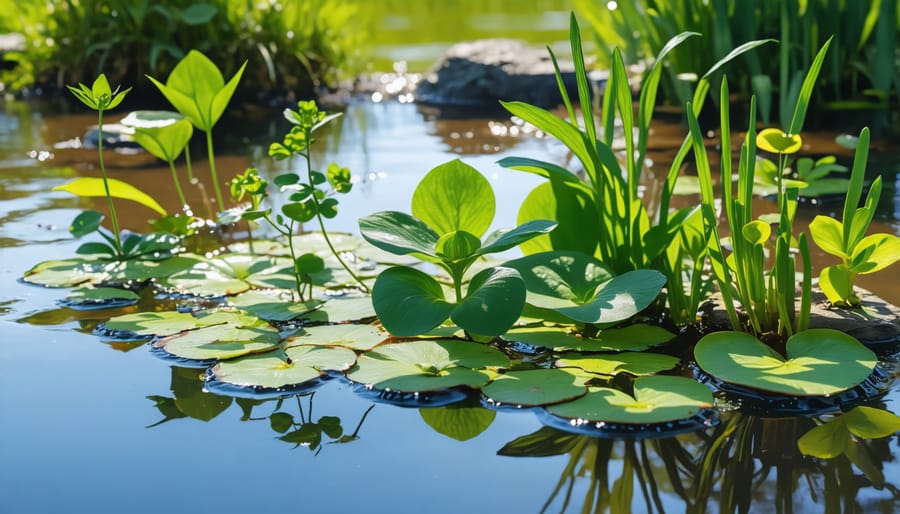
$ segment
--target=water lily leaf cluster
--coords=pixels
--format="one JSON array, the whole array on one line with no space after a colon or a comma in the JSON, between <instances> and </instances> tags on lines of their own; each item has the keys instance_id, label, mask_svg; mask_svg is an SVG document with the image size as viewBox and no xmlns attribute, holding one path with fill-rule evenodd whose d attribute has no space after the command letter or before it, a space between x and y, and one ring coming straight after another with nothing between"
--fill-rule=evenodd
<instances>
[{"instance_id":1,"label":"water lily leaf cluster","mask_svg":"<svg viewBox=\"0 0 900 514\"><path fill-rule=\"evenodd\" d=\"M797 443L799 449L804 454L824 459L830 459L846 453L852 458L857 442L854 438L865 439L877 439L891 436L900 431L900 417L888 411L865 406L857 406L851 410L834 417L810 430L800 437Z\"/></svg>"},{"instance_id":2,"label":"water lily leaf cluster","mask_svg":"<svg viewBox=\"0 0 900 514\"><path fill-rule=\"evenodd\" d=\"M483 269L469 279L465 294L463 288L467 271L482 256L507 250L554 228L556 223L544 220L535 220L514 228L494 231L481 241L494 218L495 198L489 183L478 171L457 159L433 168L417 186L412 199L412 215L396 211L379 212L359 219L360 232L365 239L381 250L400 255L408 255L443 268L451 277L455 298L448 300L440 283L427 273L411 267L395 266L379 274L373 288L373 303L380 320L387 330L398 336L413 336L427 332L449 319L462 328L476 335L493 336L502 334L516 322L525 304L525 285L518 271L502 266ZM417 316L408 316L409 311L416 312Z\"/></svg>"}]
</instances>

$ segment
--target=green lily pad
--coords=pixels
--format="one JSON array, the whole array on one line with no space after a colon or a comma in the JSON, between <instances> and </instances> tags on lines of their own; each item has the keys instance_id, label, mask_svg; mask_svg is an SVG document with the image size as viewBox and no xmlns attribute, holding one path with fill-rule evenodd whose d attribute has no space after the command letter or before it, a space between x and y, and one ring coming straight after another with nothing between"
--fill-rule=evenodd
<instances>
[{"instance_id":1,"label":"green lily pad","mask_svg":"<svg viewBox=\"0 0 900 514\"><path fill-rule=\"evenodd\" d=\"M557 416L590 421L635 424L663 423L692 417L704 408L713 407L713 396L707 387L691 379L681 377L657 375L637 378L634 383L634 397L619 390L601 387L590 388L587 394L573 401L549 406L547 410Z\"/></svg>"},{"instance_id":2,"label":"green lily pad","mask_svg":"<svg viewBox=\"0 0 900 514\"><path fill-rule=\"evenodd\" d=\"M643 324L634 324L623 328L605 329L599 332L595 338L583 337L573 333L567 327L532 327L509 330L502 338L506 340L520 342L531 345L548 347L556 351L570 350L583 351L639 351L668 342L674 338L674 334L658 326Z\"/></svg>"},{"instance_id":3,"label":"green lily pad","mask_svg":"<svg viewBox=\"0 0 900 514\"><path fill-rule=\"evenodd\" d=\"M190 314L172 311L163 312L146 312L122 315L112 318L105 323L105 327L109 330L134 333L138 335L155 336L166 336L222 322L218 317L197 318Z\"/></svg>"},{"instance_id":4,"label":"green lily pad","mask_svg":"<svg viewBox=\"0 0 900 514\"><path fill-rule=\"evenodd\" d=\"M72 291L66 298L66 302L77 303L100 303L126 300L132 303L136 303L140 296L136 293L130 290L117 288L101 287L88 287L86 288L79 288Z\"/></svg>"},{"instance_id":5,"label":"green lily pad","mask_svg":"<svg viewBox=\"0 0 900 514\"><path fill-rule=\"evenodd\" d=\"M356 322L364 320L368 320L375 317L375 310L373 306L371 296L347 296L327 299L319 309L310 312L302 317L311 321L335 323Z\"/></svg>"},{"instance_id":6,"label":"green lily pad","mask_svg":"<svg viewBox=\"0 0 900 514\"><path fill-rule=\"evenodd\" d=\"M560 368L574 367L591 373L605 375L615 375L619 373L628 373L634 375L650 375L674 368L680 362L678 358L668 355L645 352L627 352L611 354L568 354L556 361L556 366Z\"/></svg>"},{"instance_id":7,"label":"green lily pad","mask_svg":"<svg viewBox=\"0 0 900 514\"><path fill-rule=\"evenodd\" d=\"M294 278L290 270L290 262L284 259L270 257L235 254L228 254L199 262L184 271L173 274L161 282L162 286L199 296L211 297L233 295L249 290L254 286L274 288L290 288L295 286Z\"/></svg>"},{"instance_id":8,"label":"green lily pad","mask_svg":"<svg viewBox=\"0 0 900 514\"><path fill-rule=\"evenodd\" d=\"M420 409L420 414L423 420L437 432L459 441L465 441L473 438L480 434L490 426L496 417L496 411L479 407L473 407L461 406L456 403L442 407Z\"/></svg>"},{"instance_id":9,"label":"green lily pad","mask_svg":"<svg viewBox=\"0 0 900 514\"><path fill-rule=\"evenodd\" d=\"M186 359L197 360L229 359L252 353L265 352L278 346L281 340L279 332L262 321L257 319L255 323L246 325L224 324L208 326L203 328L187 331L162 338L153 343L153 347L161 349L172 355Z\"/></svg>"},{"instance_id":10,"label":"green lily pad","mask_svg":"<svg viewBox=\"0 0 900 514\"><path fill-rule=\"evenodd\" d=\"M574 399L583 395L587 392L587 388L580 380L569 373L556 369L536 369L532 370L510 371L498 376L482 390L483 394L496 403L506 403L527 406L547 405Z\"/></svg>"},{"instance_id":11,"label":"green lily pad","mask_svg":"<svg viewBox=\"0 0 900 514\"><path fill-rule=\"evenodd\" d=\"M391 336L377 327L370 325L344 324L328 325L305 327L301 334L288 338L286 345L291 347L299 344L321 346L338 346L358 351L365 351L370 350Z\"/></svg>"},{"instance_id":12,"label":"green lily pad","mask_svg":"<svg viewBox=\"0 0 900 514\"><path fill-rule=\"evenodd\" d=\"M405 392L423 392L465 385L471 387L478 388L488 383L492 375L481 369L489 367L504 367L509 365L508 357L494 348L476 343L446 339L442 340L421 340L383 345L359 357L356 366L347 375L351 380L379 389L387 389Z\"/></svg>"},{"instance_id":13,"label":"green lily pad","mask_svg":"<svg viewBox=\"0 0 900 514\"><path fill-rule=\"evenodd\" d=\"M71 258L60 260L50 260L39 263L24 273L23 280L28 283L49 287L73 287L84 284L98 284L108 279L109 275L104 262L93 259L81 258Z\"/></svg>"},{"instance_id":14,"label":"green lily pad","mask_svg":"<svg viewBox=\"0 0 900 514\"><path fill-rule=\"evenodd\" d=\"M211 380L243 387L270 388L279 388L299 385L321 377L328 370L340 371L350 368L356 360L356 354L349 349L301 345L283 350L279 349L271 352L250 355L235 359L220 362L211 368Z\"/></svg>"},{"instance_id":15,"label":"green lily pad","mask_svg":"<svg viewBox=\"0 0 900 514\"><path fill-rule=\"evenodd\" d=\"M871 373L877 362L876 356L853 337L833 329L810 329L798 333L788 339L786 346L787 359L751 335L739 332L717 332L704 336L695 347L694 355L698 365L706 372L726 382L771 392L798 396L821 395L832 395L849 389L863 382Z\"/></svg>"},{"instance_id":16,"label":"green lily pad","mask_svg":"<svg viewBox=\"0 0 900 514\"><path fill-rule=\"evenodd\" d=\"M290 291L269 289L270 290L252 290L241 293L229 299L229 305L266 320L273 321L288 321L301 318L319 308L323 302L314 300L305 302L296 302L294 294Z\"/></svg>"}]
</instances>

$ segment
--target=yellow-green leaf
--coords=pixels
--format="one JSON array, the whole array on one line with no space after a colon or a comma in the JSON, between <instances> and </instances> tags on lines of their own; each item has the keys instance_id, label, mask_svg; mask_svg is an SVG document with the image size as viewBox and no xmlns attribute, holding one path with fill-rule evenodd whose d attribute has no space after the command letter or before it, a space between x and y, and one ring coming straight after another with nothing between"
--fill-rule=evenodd
<instances>
[{"instance_id":1,"label":"yellow-green leaf","mask_svg":"<svg viewBox=\"0 0 900 514\"><path fill-rule=\"evenodd\" d=\"M771 153L786 154L792 154L798 152L802 146L802 138L797 134L787 134L779 129L770 128L760 131L757 136L756 143L758 148Z\"/></svg>"},{"instance_id":2,"label":"yellow-green leaf","mask_svg":"<svg viewBox=\"0 0 900 514\"><path fill-rule=\"evenodd\" d=\"M108 179L109 195L113 197L134 201L151 209L163 216L167 216L167 211L150 196L132 185L116 179ZM65 191L78 196L87 197L106 197L103 178L81 177L52 189Z\"/></svg>"}]
</instances>

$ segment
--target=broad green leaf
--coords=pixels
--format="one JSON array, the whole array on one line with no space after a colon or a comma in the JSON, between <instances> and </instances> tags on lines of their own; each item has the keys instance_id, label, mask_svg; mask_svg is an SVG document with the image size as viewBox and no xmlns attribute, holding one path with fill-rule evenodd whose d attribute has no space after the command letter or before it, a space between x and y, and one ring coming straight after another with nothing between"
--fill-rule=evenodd
<instances>
[{"instance_id":1,"label":"broad green leaf","mask_svg":"<svg viewBox=\"0 0 900 514\"><path fill-rule=\"evenodd\" d=\"M556 369L532 369L534 370L511 371L499 375L489 384L482 389L483 394L491 401L496 404L510 404L526 406L546 405L571 400L585 394L587 389L578 378L569 373Z\"/></svg>"},{"instance_id":2,"label":"broad green leaf","mask_svg":"<svg viewBox=\"0 0 900 514\"><path fill-rule=\"evenodd\" d=\"M303 317L320 307L322 302L318 301L296 302L292 291L267 290L250 290L234 296L229 299L229 305L233 306L260 318L270 321L289 321Z\"/></svg>"},{"instance_id":3,"label":"broad green leaf","mask_svg":"<svg viewBox=\"0 0 900 514\"><path fill-rule=\"evenodd\" d=\"M106 267L106 263L92 258L69 258L71 259L43 261L37 264L23 274L23 282L50 287L72 287L83 284L98 284L108 279L109 275Z\"/></svg>"},{"instance_id":4,"label":"broad green leaf","mask_svg":"<svg viewBox=\"0 0 900 514\"><path fill-rule=\"evenodd\" d=\"M627 272L608 281L599 286L594 297L587 302L576 306L554 308L553 310L578 322L598 324L608 324L623 321L633 316L645 308L656 299L665 283L665 277L657 271L648 269L642 269Z\"/></svg>"},{"instance_id":5,"label":"broad green leaf","mask_svg":"<svg viewBox=\"0 0 900 514\"><path fill-rule=\"evenodd\" d=\"M193 127L187 119L181 119L171 124L158 127L134 127L133 139L151 154L160 159L171 162L179 156L190 140L193 134Z\"/></svg>"},{"instance_id":6,"label":"broad green leaf","mask_svg":"<svg viewBox=\"0 0 900 514\"><path fill-rule=\"evenodd\" d=\"M250 355L235 359L220 362L211 368L212 380L243 387L273 389L291 386L298 386L319 378L326 372L331 370L338 371L350 368L356 360L356 354L348 349L301 345L283 350L279 349L266 353Z\"/></svg>"},{"instance_id":7,"label":"broad green leaf","mask_svg":"<svg viewBox=\"0 0 900 514\"><path fill-rule=\"evenodd\" d=\"M200 328L213 324L226 323L221 318L208 316L200 318L195 317L190 314L173 311L165 311L163 312L148 312L129 314L115 317L105 322L105 328L116 331L121 331L150 336L164 336L176 334L189 330Z\"/></svg>"},{"instance_id":8,"label":"broad green leaf","mask_svg":"<svg viewBox=\"0 0 900 514\"><path fill-rule=\"evenodd\" d=\"M490 379L490 373L478 370L489 367L504 367L509 365L509 360L502 352L482 344L458 340L421 340L399 343L384 344L360 357L356 366L346 374L351 380L379 389L389 389L404 392L416 392L429 391L464 385L477 388L487 384Z\"/></svg>"},{"instance_id":9,"label":"broad green leaf","mask_svg":"<svg viewBox=\"0 0 900 514\"><path fill-rule=\"evenodd\" d=\"M819 278L819 285L829 302L835 305L844 306L856 306L859 302L859 298L853 294L853 283L854 279L853 274L845 265L839 264L826 267L821 272Z\"/></svg>"},{"instance_id":10,"label":"broad green leaf","mask_svg":"<svg viewBox=\"0 0 900 514\"><path fill-rule=\"evenodd\" d=\"M322 307L303 316L311 321L335 323L358 322L376 317L371 296L347 296L345 297L337 297L328 299Z\"/></svg>"},{"instance_id":11,"label":"broad green leaf","mask_svg":"<svg viewBox=\"0 0 900 514\"><path fill-rule=\"evenodd\" d=\"M844 453L851 441L850 433L843 419L844 415L835 419L811 429L798 439L797 444L800 451L804 454L823 459L831 459Z\"/></svg>"},{"instance_id":12,"label":"broad green leaf","mask_svg":"<svg viewBox=\"0 0 900 514\"><path fill-rule=\"evenodd\" d=\"M675 338L674 334L658 326L642 324L636 324L621 328L604 329L592 338L584 337L573 334L567 329L562 327L550 327L518 328L509 331L502 337L507 340L521 342L532 345L547 347L556 351L570 350L581 351L641 351L667 342Z\"/></svg>"},{"instance_id":13,"label":"broad green leaf","mask_svg":"<svg viewBox=\"0 0 900 514\"><path fill-rule=\"evenodd\" d=\"M881 233L867 236L860 241L854 249L852 260L853 262L852 271L863 274L873 273L881 270L893 264L900 259L900 238L892 234ZM857 264L857 258L861 253L866 253L866 258Z\"/></svg>"},{"instance_id":14,"label":"broad green leaf","mask_svg":"<svg viewBox=\"0 0 900 514\"><path fill-rule=\"evenodd\" d=\"M218 9L215 5L202 3L191 4L191 5L180 12L181 21L189 25L200 25L208 23L218 13Z\"/></svg>"},{"instance_id":15,"label":"broad green leaf","mask_svg":"<svg viewBox=\"0 0 900 514\"><path fill-rule=\"evenodd\" d=\"M593 255L598 243L598 235L602 229L600 218L588 193L568 182L552 179L551 181L540 185L531 191L522 203L517 216L517 223L523 225L536 220L557 221L558 225L549 235L540 235L521 244L521 248L524 254L528 255L545 251L558 250L576 251Z\"/></svg>"},{"instance_id":16,"label":"broad green leaf","mask_svg":"<svg viewBox=\"0 0 900 514\"><path fill-rule=\"evenodd\" d=\"M713 404L712 394L707 387L691 379L682 377L657 375L637 378L634 383L634 396L609 388L591 387L586 395L574 401L550 406L546 409L553 414L561 417L594 421L635 424L663 423L692 417L705 408L711 408Z\"/></svg>"},{"instance_id":17,"label":"broad green leaf","mask_svg":"<svg viewBox=\"0 0 900 514\"><path fill-rule=\"evenodd\" d=\"M474 334L485 336L497 336L503 334L518 320L525 302L526 292L524 283L515 269L502 267L484 269L475 275L470 281L466 298L452 309L450 317L458 326Z\"/></svg>"},{"instance_id":18,"label":"broad green leaf","mask_svg":"<svg viewBox=\"0 0 900 514\"><path fill-rule=\"evenodd\" d=\"M174 403L179 412L192 418L207 421L213 419L226 410L232 404L233 398L210 393L204 390L202 378L197 369L172 366L170 387L175 396Z\"/></svg>"},{"instance_id":19,"label":"broad green leaf","mask_svg":"<svg viewBox=\"0 0 900 514\"><path fill-rule=\"evenodd\" d=\"M632 375L650 375L674 368L680 362L678 358L668 355L645 352L625 352L613 354L566 354L556 361L555 365L560 368L574 367L592 373L607 375L615 375L619 373L628 373Z\"/></svg>"},{"instance_id":20,"label":"broad green leaf","mask_svg":"<svg viewBox=\"0 0 900 514\"><path fill-rule=\"evenodd\" d=\"M278 331L261 320L251 323L239 325L227 324L214 325L191 330L161 338L153 343L154 348L160 348L170 354L181 358L200 361L229 359L252 353L257 353L271 350L279 345L280 339Z\"/></svg>"},{"instance_id":21,"label":"broad green leaf","mask_svg":"<svg viewBox=\"0 0 900 514\"><path fill-rule=\"evenodd\" d=\"M590 188L576 175L567 169L556 164L523 157L506 157L498 161L497 164L503 167L532 173L547 178L554 178L565 182L569 182L573 187L580 188L585 194L590 194Z\"/></svg>"},{"instance_id":22,"label":"broad green leaf","mask_svg":"<svg viewBox=\"0 0 900 514\"><path fill-rule=\"evenodd\" d=\"M533 220L511 229L500 229L493 232L487 237L483 245L477 252L478 255L501 252L519 245L539 235L549 233L557 226L556 222L549 220Z\"/></svg>"},{"instance_id":23,"label":"broad green leaf","mask_svg":"<svg viewBox=\"0 0 900 514\"><path fill-rule=\"evenodd\" d=\"M843 258L850 259L843 244L843 227L842 223L830 217L822 215L817 215L809 225L810 234L817 245L823 250L828 253Z\"/></svg>"},{"instance_id":24,"label":"broad green leaf","mask_svg":"<svg viewBox=\"0 0 900 514\"><path fill-rule=\"evenodd\" d=\"M454 306L445 300L443 290L438 282L426 273L408 267L393 267L381 273L378 277L372 290L373 305L382 325L394 336L415 336L435 328L448 318Z\"/></svg>"},{"instance_id":25,"label":"broad green leaf","mask_svg":"<svg viewBox=\"0 0 900 514\"><path fill-rule=\"evenodd\" d=\"M331 346L342 347L357 351L368 351L387 339L390 335L374 326L362 324L338 324L334 325L309 326L304 328L303 332L288 339L285 346L289 348L298 345Z\"/></svg>"},{"instance_id":26,"label":"broad green leaf","mask_svg":"<svg viewBox=\"0 0 900 514\"><path fill-rule=\"evenodd\" d=\"M384 211L360 218L359 225L361 235L370 243L380 249L398 255L403 255L414 253L435 257L435 247L439 240L440 236L421 220L404 213L393 211Z\"/></svg>"},{"instance_id":27,"label":"broad green leaf","mask_svg":"<svg viewBox=\"0 0 900 514\"><path fill-rule=\"evenodd\" d=\"M437 432L459 441L470 440L485 431L492 423L496 416L496 411L479 407L469 407L455 404L436 408L424 408L419 410L420 415L425 422Z\"/></svg>"},{"instance_id":28,"label":"broad green leaf","mask_svg":"<svg viewBox=\"0 0 900 514\"><path fill-rule=\"evenodd\" d=\"M437 234L441 235L460 230L468 232L479 238L483 236L493 220L495 211L495 199L493 191L487 179L472 167L457 159L436 167L423 177L413 194L412 203L412 214L433 229Z\"/></svg>"},{"instance_id":29,"label":"broad green leaf","mask_svg":"<svg viewBox=\"0 0 900 514\"><path fill-rule=\"evenodd\" d=\"M887 410L864 406L858 406L850 411L840 416L851 433L863 439L877 439L891 436L900 431L900 417Z\"/></svg>"},{"instance_id":30,"label":"broad green leaf","mask_svg":"<svg viewBox=\"0 0 900 514\"><path fill-rule=\"evenodd\" d=\"M706 335L695 345L694 354L697 364L706 372L724 381L766 391L793 396L832 395L854 387L864 381L871 373L877 362L875 355L851 336L833 329L810 329L797 333L788 339L786 347L787 359L751 335L740 332L718 332Z\"/></svg>"},{"instance_id":31,"label":"broad green leaf","mask_svg":"<svg viewBox=\"0 0 900 514\"><path fill-rule=\"evenodd\" d=\"M74 237L79 238L96 231L100 226L104 218L104 215L98 211L92 210L86 210L77 215L69 227L69 231ZM106 253L105 251L100 253Z\"/></svg>"},{"instance_id":32,"label":"broad green leaf","mask_svg":"<svg viewBox=\"0 0 900 514\"><path fill-rule=\"evenodd\" d=\"M237 294L248 290L255 286L285 289L295 287L295 282L290 270L291 266L288 259L236 254L223 254L218 257L201 261L186 270L175 273L159 283L163 286L199 296L224 296Z\"/></svg>"},{"instance_id":33,"label":"broad green leaf","mask_svg":"<svg viewBox=\"0 0 900 514\"><path fill-rule=\"evenodd\" d=\"M771 226L767 223L759 220L755 220L745 224L742 228L742 234L745 240L752 245L764 245L769 239L771 235Z\"/></svg>"},{"instance_id":34,"label":"broad green leaf","mask_svg":"<svg viewBox=\"0 0 900 514\"><path fill-rule=\"evenodd\" d=\"M758 148L767 152L781 154L792 154L798 152L802 147L802 137L798 134L786 134L779 129L769 128L759 132L756 139L756 143Z\"/></svg>"},{"instance_id":35,"label":"broad green leaf","mask_svg":"<svg viewBox=\"0 0 900 514\"><path fill-rule=\"evenodd\" d=\"M481 242L479 238L469 232L462 230L445 233L438 241L435 247L435 252L437 256L449 261L460 261L475 256L481 246Z\"/></svg>"},{"instance_id":36,"label":"broad green leaf","mask_svg":"<svg viewBox=\"0 0 900 514\"><path fill-rule=\"evenodd\" d=\"M150 196L131 185L119 180L111 178L107 180L111 197L131 200L151 209L163 216L167 215L166 210ZM103 178L87 177L80 177L62 185L54 187L53 190L62 190L81 197L105 197L106 193Z\"/></svg>"},{"instance_id":37,"label":"broad green leaf","mask_svg":"<svg viewBox=\"0 0 900 514\"><path fill-rule=\"evenodd\" d=\"M518 270L528 289L528 302L540 307L552 308L557 306L590 301L599 286L613 278L611 271L602 263L589 255L572 251L556 251L534 254L507 262L503 265ZM565 300L570 303L561 302L557 300Z\"/></svg>"}]
</instances>

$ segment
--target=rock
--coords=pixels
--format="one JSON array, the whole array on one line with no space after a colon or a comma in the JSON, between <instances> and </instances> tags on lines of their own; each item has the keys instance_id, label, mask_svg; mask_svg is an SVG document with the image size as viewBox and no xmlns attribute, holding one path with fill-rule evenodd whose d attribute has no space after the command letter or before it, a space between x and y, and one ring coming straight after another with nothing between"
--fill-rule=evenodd
<instances>
[{"instance_id":1,"label":"rock","mask_svg":"<svg viewBox=\"0 0 900 514\"><path fill-rule=\"evenodd\" d=\"M446 107L498 109L498 100L525 102L546 108L552 108L562 103L551 59L546 49L538 49L518 40L508 39L487 39L459 43L450 47L418 84L416 90L416 101L425 104ZM559 64L565 85L571 97L578 98L573 62L560 60ZM604 82L606 78L596 75L592 78L596 82Z\"/></svg>"},{"instance_id":2,"label":"rock","mask_svg":"<svg viewBox=\"0 0 900 514\"><path fill-rule=\"evenodd\" d=\"M854 337L865 345L886 345L890 346L900 344L900 308L890 304L868 291L856 287L855 291L861 299L862 305L852 309L833 307L819 289L813 289L811 300L810 328L828 328L838 330ZM717 293L700 309L704 311L703 322L707 325L714 328L730 327L727 314L722 305L722 297Z\"/></svg>"}]
</instances>

